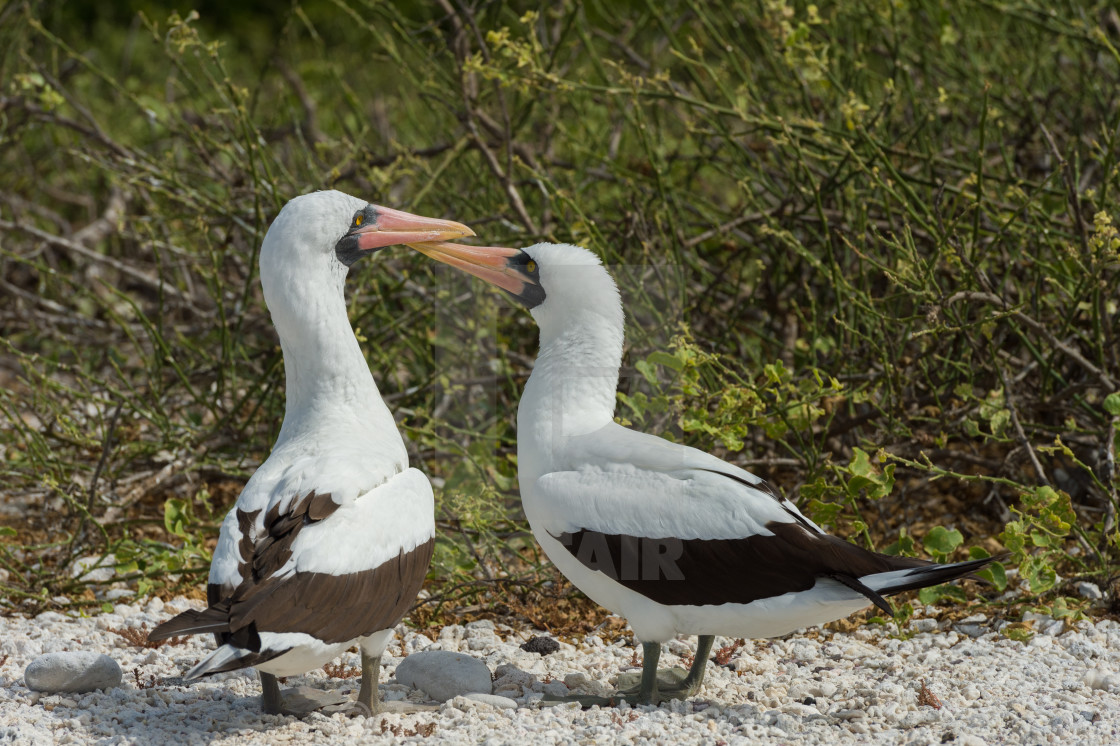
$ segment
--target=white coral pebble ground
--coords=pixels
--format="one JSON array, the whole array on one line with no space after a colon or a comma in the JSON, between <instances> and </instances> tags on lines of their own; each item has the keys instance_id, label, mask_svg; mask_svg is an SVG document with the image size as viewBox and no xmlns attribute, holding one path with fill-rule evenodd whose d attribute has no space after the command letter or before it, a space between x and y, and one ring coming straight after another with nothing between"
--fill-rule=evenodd
<instances>
[{"instance_id":1,"label":"white coral pebble ground","mask_svg":"<svg viewBox=\"0 0 1120 746\"><path fill-rule=\"evenodd\" d=\"M253 671L231 672L185 686L179 677L214 644L204 636L152 649L136 647L110 629L155 624L189 605L184 599L142 606L118 604L113 612L85 618L48 612L34 618L0 617L0 741L24 744L107 743L245 744L382 743L385 739L470 744L598 743L602 742L800 744L1091 744L1120 743L1120 624L1109 620L1053 624L1053 620L1034 620L1035 637L1024 643L1002 637L983 617L959 623L912 624L903 640L890 629L869 624L849 634L815 629L781 640L751 640L724 666L712 664L700 694L691 700L650 707L581 710L575 705L540 707L543 692L602 693L617 673L634 670L635 652L629 640L606 641L592 635L545 656L519 649L524 640L544 632L482 622L444 627L433 640L401 625L384 659L380 692L385 701L433 702L424 690L402 683L395 675L405 655L438 650L464 654L479 662L465 687L484 691L460 694L417 714L384 713L370 718L312 715L305 720L260 714L259 686ZM83 693L45 693L31 690L24 681L25 668L43 654L67 651L109 655L125 672L121 684ZM286 680L285 686L310 686L356 692L358 678L334 679L319 670ZM661 665L677 665L694 648L695 639L682 638L665 647ZM356 651L340 659L346 667L359 664ZM488 670L495 677L490 690L482 679ZM731 641L717 638L716 649Z\"/></svg>"}]
</instances>

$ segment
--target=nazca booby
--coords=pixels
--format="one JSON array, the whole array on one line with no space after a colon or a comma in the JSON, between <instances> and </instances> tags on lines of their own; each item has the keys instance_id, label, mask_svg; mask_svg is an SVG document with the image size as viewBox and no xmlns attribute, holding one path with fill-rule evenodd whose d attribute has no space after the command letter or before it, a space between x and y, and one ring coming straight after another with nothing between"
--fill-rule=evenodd
<instances>
[{"instance_id":1,"label":"nazca booby","mask_svg":"<svg viewBox=\"0 0 1120 746\"><path fill-rule=\"evenodd\" d=\"M187 611L155 628L148 639L214 632L221 646L187 673L186 679L253 666L260 673L264 711L303 714L327 705L356 715L376 712L379 663L393 630L418 594L431 558L434 540L434 500L428 477L410 466L405 446L391 413L383 401L348 320L343 286L350 266L362 256L389 245L475 235L465 226L377 206L335 190L299 196L286 204L267 231L260 253L260 283L282 346L286 383L286 407L282 427L271 454L252 476L222 524L207 584L208 609ZM296 696L280 692L276 677L300 674L329 662L357 642L362 654L362 682L356 704L343 706L343 699L305 688Z\"/></svg>"},{"instance_id":2,"label":"nazca booby","mask_svg":"<svg viewBox=\"0 0 1120 746\"><path fill-rule=\"evenodd\" d=\"M644 703L691 696L698 690L715 635L766 638L842 618L872 603L891 615L885 596L947 581L979 570L989 559L943 564L875 553L827 534L788 500L777 497L761 478L708 453L621 426L613 420L624 335L624 315L617 286L596 254L574 245L540 243L523 250L438 243L412 245L414 249L492 283L529 309L540 330L540 351L519 403L517 418L518 475L523 506L534 535L552 562L591 599L628 620L645 653L638 691L619 692ZM701 635L691 671L657 671L660 644L679 634ZM612 700L580 697L584 704L602 704Z\"/></svg>"}]
</instances>

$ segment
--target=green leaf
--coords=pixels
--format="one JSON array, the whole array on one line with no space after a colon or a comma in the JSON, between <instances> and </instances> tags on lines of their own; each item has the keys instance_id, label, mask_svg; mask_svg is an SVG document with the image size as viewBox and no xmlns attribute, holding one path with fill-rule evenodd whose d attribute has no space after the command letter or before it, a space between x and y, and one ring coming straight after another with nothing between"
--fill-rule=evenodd
<instances>
[{"instance_id":1,"label":"green leaf","mask_svg":"<svg viewBox=\"0 0 1120 746\"><path fill-rule=\"evenodd\" d=\"M842 509L842 505L835 503L827 503L817 499L812 499L807 506L807 511L814 521L818 523L829 524L834 524Z\"/></svg>"},{"instance_id":2,"label":"green leaf","mask_svg":"<svg viewBox=\"0 0 1120 746\"><path fill-rule=\"evenodd\" d=\"M651 363L645 360L640 360L635 363L635 369L651 384L656 385L658 382L656 369Z\"/></svg>"},{"instance_id":3,"label":"green leaf","mask_svg":"<svg viewBox=\"0 0 1120 746\"><path fill-rule=\"evenodd\" d=\"M976 575L992 584L996 591L1003 592L1007 588L1008 582L1004 565L999 562L994 562L982 570L978 571Z\"/></svg>"},{"instance_id":4,"label":"green leaf","mask_svg":"<svg viewBox=\"0 0 1120 746\"><path fill-rule=\"evenodd\" d=\"M881 551L885 554L895 556L916 556L914 539L906 531L905 527L901 527L899 533L899 539Z\"/></svg>"},{"instance_id":5,"label":"green leaf","mask_svg":"<svg viewBox=\"0 0 1120 746\"><path fill-rule=\"evenodd\" d=\"M936 586L922 588L918 594L920 602L927 605L933 605L944 599L951 599L963 603L967 603L968 599L967 595L963 589L956 585L952 584L943 584Z\"/></svg>"},{"instance_id":6,"label":"green leaf","mask_svg":"<svg viewBox=\"0 0 1120 746\"><path fill-rule=\"evenodd\" d=\"M1048 611L1051 616L1056 619L1068 619L1074 621L1085 617L1081 607L1086 601L1065 597L1056 598Z\"/></svg>"},{"instance_id":7,"label":"green leaf","mask_svg":"<svg viewBox=\"0 0 1120 746\"><path fill-rule=\"evenodd\" d=\"M175 536L186 537L186 532L184 526L189 509L189 505L185 500L177 498L171 498L165 501L164 510L164 525L167 531Z\"/></svg>"},{"instance_id":8,"label":"green leaf","mask_svg":"<svg viewBox=\"0 0 1120 746\"><path fill-rule=\"evenodd\" d=\"M1028 627L1024 625L1008 625L1001 630L1001 634L1010 639L1020 642L1027 642L1034 637L1033 631Z\"/></svg>"},{"instance_id":9,"label":"green leaf","mask_svg":"<svg viewBox=\"0 0 1120 746\"><path fill-rule=\"evenodd\" d=\"M1120 392L1115 392L1108 395L1104 400L1103 405L1105 410L1112 416L1120 416Z\"/></svg>"},{"instance_id":10,"label":"green leaf","mask_svg":"<svg viewBox=\"0 0 1120 746\"><path fill-rule=\"evenodd\" d=\"M1019 570L1021 575L1028 580L1029 586L1032 593L1041 593L1051 589L1056 583L1057 575L1055 569L1042 557L1030 557L1020 564Z\"/></svg>"},{"instance_id":11,"label":"green leaf","mask_svg":"<svg viewBox=\"0 0 1120 746\"><path fill-rule=\"evenodd\" d=\"M1015 520L1007 523L1004 530L999 534L999 540L1011 553L1021 553L1026 543L1025 538L1026 534L1024 521Z\"/></svg>"},{"instance_id":12,"label":"green leaf","mask_svg":"<svg viewBox=\"0 0 1120 746\"><path fill-rule=\"evenodd\" d=\"M963 542L963 536L958 529L947 529L941 526L935 526L927 533L923 540L923 545L929 553L946 557Z\"/></svg>"},{"instance_id":13,"label":"green leaf","mask_svg":"<svg viewBox=\"0 0 1120 746\"><path fill-rule=\"evenodd\" d=\"M1053 539L1050 535L1037 531L1031 531L1030 536L1032 544L1037 547L1047 547L1054 543Z\"/></svg>"},{"instance_id":14,"label":"green leaf","mask_svg":"<svg viewBox=\"0 0 1120 746\"><path fill-rule=\"evenodd\" d=\"M675 371L679 372L683 370L685 366L685 362L678 358L670 354L663 351L656 351L647 356L646 361L652 365L660 365L670 368ZM649 380L651 383L655 382L654 378Z\"/></svg>"},{"instance_id":15,"label":"green leaf","mask_svg":"<svg viewBox=\"0 0 1120 746\"><path fill-rule=\"evenodd\" d=\"M17 535L17 531L13 528L8 526L0 526L0 536L8 537Z\"/></svg>"},{"instance_id":16,"label":"green leaf","mask_svg":"<svg viewBox=\"0 0 1120 746\"><path fill-rule=\"evenodd\" d=\"M848 472L854 476L866 477L869 478L878 471L871 462L869 454L856 446L853 450L853 457L848 466Z\"/></svg>"},{"instance_id":17,"label":"green leaf","mask_svg":"<svg viewBox=\"0 0 1120 746\"><path fill-rule=\"evenodd\" d=\"M1010 410L1002 409L995 412L991 417L990 424L992 434L996 436L1003 436L1010 421Z\"/></svg>"},{"instance_id":18,"label":"green leaf","mask_svg":"<svg viewBox=\"0 0 1120 746\"><path fill-rule=\"evenodd\" d=\"M893 619L898 626L899 630L903 630L913 615L914 611L914 607L908 601L896 604L892 604L894 611Z\"/></svg>"}]
</instances>

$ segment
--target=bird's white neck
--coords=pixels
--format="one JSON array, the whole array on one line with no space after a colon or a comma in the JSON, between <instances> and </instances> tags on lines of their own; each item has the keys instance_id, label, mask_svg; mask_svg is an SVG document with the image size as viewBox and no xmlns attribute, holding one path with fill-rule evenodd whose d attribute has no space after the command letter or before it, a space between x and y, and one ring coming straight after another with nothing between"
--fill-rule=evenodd
<instances>
[{"instance_id":1,"label":"bird's white neck","mask_svg":"<svg viewBox=\"0 0 1120 746\"><path fill-rule=\"evenodd\" d=\"M547 452L564 437L588 433L597 430L613 420L624 333L621 312L605 315L587 307L565 315L563 326L546 322L541 325L541 349L519 405L518 416L519 437L530 436Z\"/></svg>"},{"instance_id":2,"label":"bird's white neck","mask_svg":"<svg viewBox=\"0 0 1120 746\"><path fill-rule=\"evenodd\" d=\"M283 351L286 383L286 406L284 422L276 444L277 448L293 440L336 444L360 452L362 458L382 458L407 467L407 456L393 417L384 403L349 322L339 277L337 292L329 292L308 278L308 282L292 282L283 297L268 299Z\"/></svg>"}]
</instances>

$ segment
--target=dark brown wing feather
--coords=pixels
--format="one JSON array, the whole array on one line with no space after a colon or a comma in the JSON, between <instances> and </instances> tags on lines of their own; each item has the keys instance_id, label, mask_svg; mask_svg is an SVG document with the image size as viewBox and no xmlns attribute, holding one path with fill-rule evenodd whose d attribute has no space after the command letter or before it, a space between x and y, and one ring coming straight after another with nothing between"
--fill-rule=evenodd
<instances>
[{"instance_id":1,"label":"dark brown wing feather","mask_svg":"<svg viewBox=\"0 0 1120 746\"><path fill-rule=\"evenodd\" d=\"M928 585L971 572L976 567L954 566L935 566L924 560L874 553L830 535L818 533L800 523L767 523L772 534L733 539L711 539L645 538L583 530L561 534L556 537L584 566L603 572L628 588L664 605L744 604L793 592L809 590L821 577L831 577L889 609L879 593L864 586L859 578L878 573L918 567L960 567L959 571L947 570L924 578L920 585Z\"/></svg>"},{"instance_id":2,"label":"dark brown wing feather","mask_svg":"<svg viewBox=\"0 0 1120 746\"><path fill-rule=\"evenodd\" d=\"M312 493L293 503L283 515L276 506L265 515L265 535L255 542L252 535L257 512L237 512L242 538L239 543L241 583L229 594L215 584L208 585L208 609L186 611L153 630L148 639L158 640L177 635L214 632L220 643L230 642L255 652L260 650L259 632L302 632L328 643L345 642L394 626L404 615L420 589L433 553L434 539L401 553L375 568L349 574L301 573L278 579L275 575L290 560L292 544L303 528L327 518L339 507L328 494Z\"/></svg>"}]
</instances>

